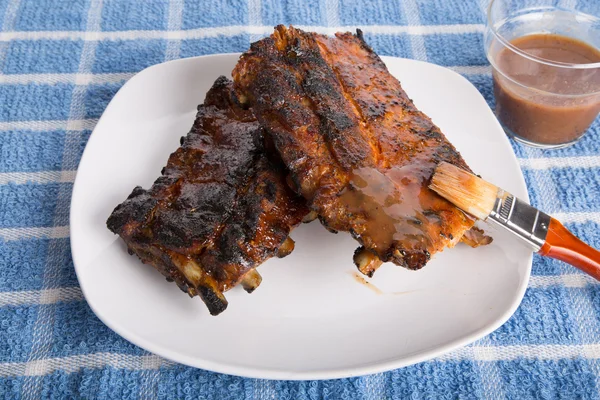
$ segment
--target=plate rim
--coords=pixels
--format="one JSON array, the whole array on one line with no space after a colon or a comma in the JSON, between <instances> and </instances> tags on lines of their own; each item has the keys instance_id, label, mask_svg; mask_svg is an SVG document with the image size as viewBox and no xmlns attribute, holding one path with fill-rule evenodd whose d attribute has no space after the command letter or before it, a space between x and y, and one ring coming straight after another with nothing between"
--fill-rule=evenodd
<instances>
[{"instance_id":1,"label":"plate rim","mask_svg":"<svg viewBox=\"0 0 600 400\"><path fill-rule=\"evenodd\" d=\"M503 325L515 312L521 303L529 283L532 268L533 251L526 262L527 267L512 303L499 318L474 332L461 338L446 343L438 347L400 358L391 358L387 360L355 365L343 368L331 368L313 371L286 371L270 368L237 365L188 356L157 345L131 332L125 327L112 322L110 317L105 316L88 296L86 287L80 278L78 256L75 242L77 242L74 226L73 203L78 199L76 195L80 186L80 177L77 172L73 185L69 211L70 245L74 267L80 288L88 305L99 320L121 337L144 350L174 362L201 369L248 378L279 380L318 380L347 378L372 374L398 369L435 358L472 343L477 340L488 335ZM93 141L99 135L95 132L103 126L106 113L114 104L114 99L135 80L148 71L166 64L182 63L197 59L211 59L238 57L243 53L220 53L172 60L150 66L133 75L115 94L103 112L93 130L81 156L77 171ZM482 95L467 78L450 69L436 64L423 61L391 56L380 56L384 63L388 60L426 64L453 74L474 88L481 99L488 105ZM522 171L519 166L520 179L519 185L523 187L525 195L522 199L529 203L529 195ZM503 134L502 143L509 148L512 159L518 165L518 160L507 136Z\"/></svg>"}]
</instances>

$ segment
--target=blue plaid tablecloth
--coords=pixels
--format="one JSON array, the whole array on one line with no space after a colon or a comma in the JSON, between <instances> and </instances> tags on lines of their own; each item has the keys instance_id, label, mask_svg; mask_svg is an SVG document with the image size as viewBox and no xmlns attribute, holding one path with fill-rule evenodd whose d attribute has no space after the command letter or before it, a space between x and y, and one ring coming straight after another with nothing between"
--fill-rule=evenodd
<instances>
[{"instance_id":1,"label":"blue plaid tablecloth","mask_svg":"<svg viewBox=\"0 0 600 400\"><path fill-rule=\"evenodd\" d=\"M490 71L482 47L485 1L469 0L330 0L316 1L294 0L0 0L0 398L37 398L280 399L535 398L593 399L600 398L600 285L560 262L535 257L530 284L520 308L504 326L476 343L444 357L386 373L341 380L292 382L248 379L209 372L172 363L132 345L101 324L87 305L78 286L70 254L68 220L71 191L80 156L99 116L115 93L133 74L151 65L176 58L246 50L251 42L269 33L276 23L292 24L323 32L362 28L368 41L379 54L421 59L451 68L467 77L493 106ZM571 148L555 151L542 151L513 144L525 175L533 204L562 219L580 237L600 248L600 123L596 122L584 139ZM586 0L591 12L600 13L600 1Z\"/></svg>"}]
</instances>

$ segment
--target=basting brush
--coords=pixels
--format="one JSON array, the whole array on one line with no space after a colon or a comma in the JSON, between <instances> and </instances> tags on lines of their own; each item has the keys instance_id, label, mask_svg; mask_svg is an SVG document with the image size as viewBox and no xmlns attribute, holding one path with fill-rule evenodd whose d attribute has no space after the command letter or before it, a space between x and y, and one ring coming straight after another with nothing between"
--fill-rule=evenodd
<instances>
[{"instance_id":1,"label":"basting brush","mask_svg":"<svg viewBox=\"0 0 600 400\"><path fill-rule=\"evenodd\" d=\"M478 177L449 163L442 162L436 168L429 187L443 197L464 211L480 220L491 221L525 240L538 254L560 260L570 264L600 281L600 252L580 240L568 230L556 219L540 211L509 193Z\"/></svg>"}]
</instances>

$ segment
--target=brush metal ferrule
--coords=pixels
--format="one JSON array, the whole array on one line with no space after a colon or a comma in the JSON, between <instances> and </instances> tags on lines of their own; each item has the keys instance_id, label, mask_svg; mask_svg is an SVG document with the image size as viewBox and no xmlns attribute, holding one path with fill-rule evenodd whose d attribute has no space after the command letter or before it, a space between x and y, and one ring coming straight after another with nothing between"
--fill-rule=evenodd
<instances>
[{"instance_id":1,"label":"brush metal ferrule","mask_svg":"<svg viewBox=\"0 0 600 400\"><path fill-rule=\"evenodd\" d=\"M487 219L492 221L515 233L519 237L524 240L534 248L536 252L539 251L545 242L551 217L528 204L509 193L499 189L497 198L493 208Z\"/></svg>"}]
</instances>

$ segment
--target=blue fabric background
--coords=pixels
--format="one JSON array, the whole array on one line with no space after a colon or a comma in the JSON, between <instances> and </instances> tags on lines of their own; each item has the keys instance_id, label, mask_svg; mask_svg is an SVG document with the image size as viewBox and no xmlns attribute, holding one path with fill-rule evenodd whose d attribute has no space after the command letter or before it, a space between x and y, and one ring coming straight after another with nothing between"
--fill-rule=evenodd
<instances>
[{"instance_id":1,"label":"blue fabric background","mask_svg":"<svg viewBox=\"0 0 600 400\"><path fill-rule=\"evenodd\" d=\"M74 274L68 239L68 207L77 164L94 125L113 95L133 74L150 65L172 59L213 53L242 51L278 23L295 24L322 31L328 27L363 28L366 38L380 54L420 59L449 67L466 76L493 106L490 71L482 49L484 0L407 0L397 1L337 0L310 1L300 0L0 0L0 398L231 399L328 399L531 398L596 399L600 397L600 285L562 263L535 257L531 282L524 299L514 316L497 331L455 354L391 372L343 380L293 382L244 379L181 366L152 355L118 337L96 318L83 299ZM561 218L572 230L596 247L600 247L600 123L595 124L584 139L571 148L555 151L541 151L514 144L535 205ZM591 13L600 11L600 3L594 0L573 0L585 3Z\"/></svg>"}]
</instances>

